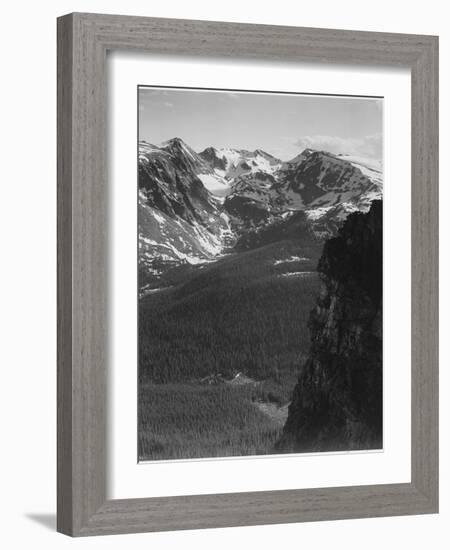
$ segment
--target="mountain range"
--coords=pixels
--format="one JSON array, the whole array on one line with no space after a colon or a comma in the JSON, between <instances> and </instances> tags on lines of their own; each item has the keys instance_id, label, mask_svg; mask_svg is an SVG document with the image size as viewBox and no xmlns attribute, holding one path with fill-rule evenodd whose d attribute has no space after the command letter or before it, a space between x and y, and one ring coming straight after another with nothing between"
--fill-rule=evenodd
<instances>
[{"instance_id":1,"label":"mountain range","mask_svg":"<svg viewBox=\"0 0 450 550\"><path fill-rule=\"evenodd\" d=\"M382 173L380 164L363 158L307 149L288 162L283 161L260 149L252 150L209 147L198 153L180 138L173 138L157 146L145 141L139 141L139 266L141 295L159 288L163 277L167 278L174 270L191 266L201 267L230 253L255 248L294 236L308 243L320 243L336 234L348 214L357 211L367 212L373 200L382 198Z\"/></svg>"}]
</instances>

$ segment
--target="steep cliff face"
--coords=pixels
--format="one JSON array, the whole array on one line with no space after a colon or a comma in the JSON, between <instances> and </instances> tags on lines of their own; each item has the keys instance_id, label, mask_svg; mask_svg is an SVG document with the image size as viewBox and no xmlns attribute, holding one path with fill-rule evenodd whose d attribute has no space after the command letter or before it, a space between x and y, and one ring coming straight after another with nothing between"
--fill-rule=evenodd
<instances>
[{"instance_id":1,"label":"steep cliff face","mask_svg":"<svg viewBox=\"0 0 450 550\"><path fill-rule=\"evenodd\" d=\"M324 282L324 289L310 317L311 346L308 359L302 367L290 407L282 438L278 444L280 449L301 452L380 448L382 444L382 201L374 201L368 214L354 213L349 216L336 237L326 242L318 267Z\"/></svg>"}]
</instances>

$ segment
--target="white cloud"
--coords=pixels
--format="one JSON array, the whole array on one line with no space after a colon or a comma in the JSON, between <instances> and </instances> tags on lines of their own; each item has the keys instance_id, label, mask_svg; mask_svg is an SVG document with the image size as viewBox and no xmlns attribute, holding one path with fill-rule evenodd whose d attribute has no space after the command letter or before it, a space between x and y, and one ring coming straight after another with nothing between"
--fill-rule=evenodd
<instances>
[{"instance_id":1,"label":"white cloud","mask_svg":"<svg viewBox=\"0 0 450 550\"><path fill-rule=\"evenodd\" d=\"M382 156L382 134L378 133L359 138L343 138L335 136L325 136L321 135L311 136L306 136L299 138L295 144L303 150L307 148L322 150L337 154L347 154L365 156L380 160Z\"/></svg>"}]
</instances>

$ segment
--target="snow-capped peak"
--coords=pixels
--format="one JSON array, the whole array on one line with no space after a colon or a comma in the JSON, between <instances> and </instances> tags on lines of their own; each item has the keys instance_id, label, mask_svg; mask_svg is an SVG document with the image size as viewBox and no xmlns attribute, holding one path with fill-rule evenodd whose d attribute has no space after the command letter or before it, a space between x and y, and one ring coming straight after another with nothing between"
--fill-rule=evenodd
<instances>
[{"instance_id":1,"label":"snow-capped peak","mask_svg":"<svg viewBox=\"0 0 450 550\"><path fill-rule=\"evenodd\" d=\"M200 153L200 157L208 162L218 176L224 177L229 180L234 179L243 175L252 173L263 172L271 174L275 172L282 164L280 160L260 149L253 151L242 149L209 147Z\"/></svg>"},{"instance_id":2,"label":"snow-capped peak","mask_svg":"<svg viewBox=\"0 0 450 550\"><path fill-rule=\"evenodd\" d=\"M197 153L190 147L179 137L175 137L160 144L160 148L167 150L171 152L181 152L190 156L194 158L197 157Z\"/></svg>"}]
</instances>

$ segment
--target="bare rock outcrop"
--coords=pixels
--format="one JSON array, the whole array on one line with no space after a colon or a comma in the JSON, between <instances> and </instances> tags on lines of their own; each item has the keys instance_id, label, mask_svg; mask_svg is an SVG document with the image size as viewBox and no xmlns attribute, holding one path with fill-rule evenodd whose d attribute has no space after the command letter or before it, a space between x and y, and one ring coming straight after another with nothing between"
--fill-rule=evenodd
<instances>
[{"instance_id":1,"label":"bare rock outcrop","mask_svg":"<svg viewBox=\"0 0 450 550\"><path fill-rule=\"evenodd\" d=\"M324 289L310 316L311 346L308 359L302 366L297 384L294 390L288 416L278 448L283 451L306 452L344 450L373 449L382 447L382 201L374 201L368 214L354 213L349 216L339 231L338 236L326 242L318 267L324 282Z\"/></svg>"}]
</instances>

